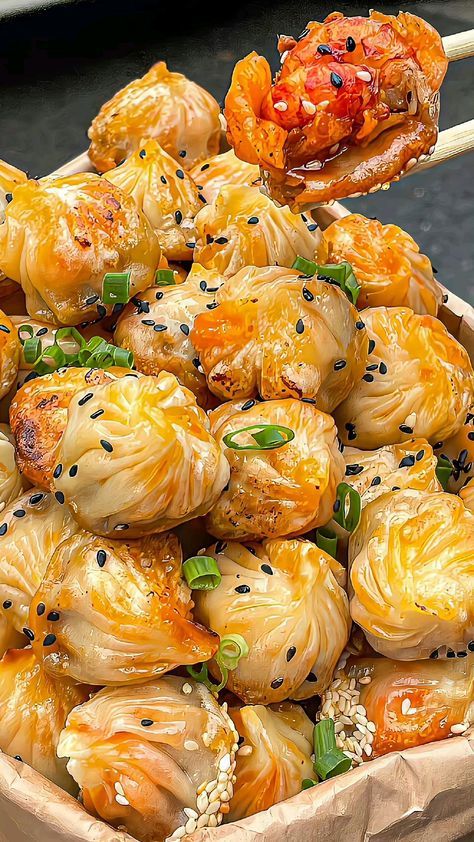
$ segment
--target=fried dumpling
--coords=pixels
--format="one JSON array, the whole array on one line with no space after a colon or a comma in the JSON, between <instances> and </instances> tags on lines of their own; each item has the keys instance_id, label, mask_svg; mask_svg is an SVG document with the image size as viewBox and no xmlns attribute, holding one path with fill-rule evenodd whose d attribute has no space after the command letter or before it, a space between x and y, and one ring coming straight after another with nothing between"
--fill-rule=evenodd
<instances>
[{"instance_id":1,"label":"fried dumpling","mask_svg":"<svg viewBox=\"0 0 474 842\"><path fill-rule=\"evenodd\" d=\"M405 662L375 656L361 658L351 657L344 667L338 670L328 693L322 696L322 719L329 717L334 719L338 745L356 764L395 751L400 751L460 734L474 722L474 675L472 659L444 661L424 660ZM347 693L349 697L352 715L345 712Z\"/></svg>"},{"instance_id":2,"label":"fried dumpling","mask_svg":"<svg viewBox=\"0 0 474 842\"><path fill-rule=\"evenodd\" d=\"M77 786L66 770L66 760L57 758L56 750L60 734L70 711L89 697L90 687L73 683L63 678L51 678L42 668L29 647L25 649L12 649L5 654L0 662L0 751L24 762L53 782L72 794L77 793Z\"/></svg>"},{"instance_id":3,"label":"fried dumpling","mask_svg":"<svg viewBox=\"0 0 474 842\"><path fill-rule=\"evenodd\" d=\"M241 658L236 669L228 673L227 687L246 703L267 704L293 697L308 676L311 689L306 693L308 697L322 692L328 685L339 657L347 642L351 624L346 593L336 581L341 565L309 541L296 539L288 540L275 539L247 545L219 542L205 552L216 559L222 577L220 585L212 591L194 591L195 617L221 635L238 634L244 637L249 648L249 656ZM220 678L218 667L211 661L211 672Z\"/></svg>"},{"instance_id":4,"label":"fried dumpling","mask_svg":"<svg viewBox=\"0 0 474 842\"><path fill-rule=\"evenodd\" d=\"M338 287L316 279L298 275L296 270L268 266L264 268L248 267L243 269L221 287L216 296L217 307L197 315L191 338L205 373L210 390L223 400L255 397L258 393L265 399L297 398L314 400L318 409L329 413L348 395L354 384L362 376L366 362L368 339L357 310Z\"/></svg>"},{"instance_id":5,"label":"fried dumpling","mask_svg":"<svg viewBox=\"0 0 474 842\"><path fill-rule=\"evenodd\" d=\"M352 586L350 607L352 619L362 627L371 646L385 656L403 660L443 656L465 656L467 646L474 638L474 516L454 494L407 490L386 493L363 508L360 525L349 540L350 581Z\"/></svg>"},{"instance_id":6,"label":"fried dumpling","mask_svg":"<svg viewBox=\"0 0 474 842\"><path fill-rule=\"evenodd\" d=\"M131 82L104 104L93 121L88 133L90 140L89 157L99 172L109 171L141 146L142 139L156 139L169 155L181 162L184 168L189 169L197 163L218 152L221 132L219 116L220 108L213 96L197 84L179 73L169 71L165 62L161 61L153 65L144 76Z\"/></svg>"},{"instance_id":7,"label":"fried dumpling","mask_svg":"<svg viewBox=\"0 0 474 842\"><path fill-rule=\"evenodd\" d=\"M255 186L227 185L221 188L215 200L201 209L195 220L196 245L194 251L194 260L207 268L212 268L227 276L232 275L243 267L276 265L291 267L297 256L312 259L320 237L319 229L312 219L291 213L287 207L278 207Z\"/></svg>"},{"instance_id":8,"label":"fried dumpling","mask_svg":"<svg viewBox=\"0 0 474 842\"><path fill-rule=\"evenodd\" d=\"M474 406L470 406L464 421L454 436L442 441L437 442L434 447L437 456L446 456L452 463L452 473L448 480L447 488L451 492L456 493L474 477Z\"/></svg>"},{"instance_id":9,"label":"fried dumpling","mask_svg":"<svg viewBox=\"0 0 474 842\"><path fill-rule=\"evenodd\" d=\"M194 395L180 385L173 375L163 371L159 376L129 376L97 387L85 402L86 390L73 397L69 405L67 424L57 451L57 464L53 474L56 492L71 508L75 518L82 527L96 534L127 538L165 531L180 523L205 514L212 508L229 477L229 467L225 457L210 434L207 416L197 405Z\"/></svg>"},{"instance_id":10,"label":"fried dumpling","mask_svg":"<svg viewBox=\"0 0 474 842\"><path fill-rule=\"evenodd\" d=\"M8 629L14 629L20 633L24 630L27 637L31 641L32 633L28 626L28 621L30 602L39 586L46 567L56 548L60 543L76 533L78 528L67 508L59 504L53 494L41 492L38 488L32 488L7 505L0 514L0 615L3 619L3 627L5 636L9 635ZM23 644L27 642L24 636Z\"/></svg>"},{"instance_id":11,"label":"fried dumpling","mask_svg":"<svg viewBox=\"0 0 474 842\"><path fill-rule=\"evenodd\" d=\"M138 370L149 375L156 375L163 371L167 371L175 375L181 384L194 393L200 405L207 408L213 401L190 336L196 315L215 303L215 294L225 279L214 270L207 270L194 263L187 278L182 284L151 288L130 303L119 318L113 340L116 344L133 352L135 365Z\"/></svg>"},{"instance_id":12,"label":"fried dumpling","mask_svg":"<svg viewBox=\"0 0 474 842\"><path fill-rule=\"evenodd\" d=\"M264 57L252 52L236 64L225 105L228 141L243 160L260 165L269 194L281 204L287 203L296 211L335 199L371 192L399 177L404 170L411 168L422 155L431 154L438 135L439 92L448 64L440 36L426 21L402 11L396 17L371 11L369 17L346 17L340 12L331 13L322 23L310 21L298 39L280 35L278 47L281 54L281 65L273 83L270 66Z\"/></svg>"},{"instance_id":13,"label":"fried dumpling","mask_svg":"<svg viewBox=\"0 0 474 842\"><path fill-rule=\"evenodd\" d=\"M181 574L182 555L179 540L171 533L129 541L115 541L81 532L62 542L53 555L31 605L29 625L34 635L33 647L38 658L53 676L65 676L94 685L116 685L140 682L153 678L178 666L208 660L218 649L218 636L193 622L191 593Z\"/></svg>"},{"instance_id":14,"label":"fried dumpling","mask_svg":"<svg viewBox=\"0 0 474 842\"><path fill-rule=\"evenodd\" d=\"M214 202L222 188L227 185L246 186L259 186L261 183L259 167L254 164L249 164L236 157L232 148L226 152L215 155L196 165L191 169L190 174L207 202Z\"/></svg>"},{"instance_id":15,"label":"fried dumpling","mask_svg":"<svg viewBox=\"0 0 474 842\"><path fill-rule=\"evenodd\" d=\"M17 376L20 359L20 352L21 346L18 337L16 329L9 317L0 309L0 398L5 396L13 385ZM4 227L0 224L0 233Z\"/></svg>"},{"instance_id":16,"label":"fried dumpling","mask_svg":"<svg viewBox=\"0 0 474 842\"><path fill-rule=\"evenodd\" d=\"M0 516L6 505L19 496L22 490L22 482L15 456L15 449L9 427L0 423Z\"/></svg>"},{"instance_id":17,"label":"fried dumpling","mask_svg":"<svg viewBox=\"0 0 474 842\"><path fill-rule=\"evenodd\" d=\"M171 835L176 839L204 826L216 827L229 811L229 802L232 797L238 734L226 711L204 685L175 676L165 676L142 685L100 690L92 699L71 712L59 741L58 756L68 758L67 769L81 787L82 800L86 809L114 826L123 826L139 842L161 842Z\"/></svg>"},{"instance_id":18,"label":"fried dumpling","mask_svg":"<svg viewBox=\"0 0 474 842\"><path fill-rule=\"evenodd\" d=\"M15 439L17 460L21 472L32 483L48 490L52 488L53 480L53 471L57 463L56 451L66 425L69 404L73 396L88 388L93 389L97 385L108 382L130 373L128 369L113 368L109 370L66 367L27 382L20 388L12 400L10 407L10 422L13 435Z\"/></svg>"},{"instance_id":19,"label":"fried dumpling","mask_svg":"<svg viewBox=\"0 0 474 842\"><path fill-rule=\"evenodd\" d=\"M113 305L104 301L102 285L105 273L126 272L130 274L130 296L152 285L160 257L159 242L145 217L136 206L133 198L108 181L90 173L80 173L75 175L31 180L16 189L12 200L5 210L5 222L0 228L0 268L11 278L21 284L26 296L27 310L32 317L55 324L74 325L103 316L112 311Z\"/></svg>"},{"instance_id":20,"label":"fried dumpling","mask_svg":"<svg viewBox=\"0 0 474 842\"><path fill-rule=\"evenodd\" d=\"M201 208L203 203L196 185L193 180L182 168L182 161L178 164L154 139L140 144L140 149L133 153L124 163L107 173L105 177L128 195L132 196L140 210L148 220L158 239L163 253L168 260L192 260L194 243L194 217Z\"/></svg>"},{"instance_id":21,"label":"fried dumpling","mask_svg":"<svg viewBox=\"0 0 474 842\"><path fill-rule=\"evenodd\" d=\"M456 433L462 425L467 411L474 399L474 372L467 352L449 333L440 321L428 315L420 316L408 308L380 307L368 309L361 314L370 340L366 371L345 400L336 408L335 417L342 442L367 450L406 441L414 436L427 439L432 445Z\"/></svg>"},{"instance_id":22,"label":"fried dumpling","mask_svg":"<svg viewBox=\"0 0 474 842\"><path fill-rule=\"evenodd\" d=\"M250 705L239 708L230 708L229 713L236 726L241 739L240 747L236 759L236 782L230 808L229 821L235 821L265 810L278 803L300 792L303 778L314 778L313 764L311 758L313 751L313 724L300 706L289 702L284 702L274 706Z\"/></svg>"},{"instance_id":23,"label":"fried dumpling","mask_svg":"<svg viewBox=\"0 0 474 842\"><path fill-rule=\"evenodd\" d=\"M236 540L252 540L302 534L329 521L332 516L337 487L344 477L344 460L338 446L337 431L332 417L301 401L289 399L258 403L253 400L226 403L210 414L212 434L221 446L230 466L231 474L230 481L206 519L207 530L217 538ZM259 449L250 431L234 435L240 430L251 427L257 432L260 425L281 425L295 433L295 438L277 449ZM223 438L231 434L237 446L251 446L249 450L234 449L226 444Z\"/></svg>"},{"instance_id":24,"label":"fried dumpling","mask_svg":"<svg viewBox=\"0 0 474 842\"><path fill-rule=\"evenodd\" d=\"M362 505L366 505L388 491L408 488L432 492L442 490L436 475L437 458L428 442L423 439L411 439L402 444L385 446L373 451L365 451L345 446L343 454L346 465L345 481L353 487L361 495Z\"/></svg>"},{"instance_id":25,"label":"fried dumpling","mask_svg":"<svg viewBox=\"0 0 474 842\"><path fill-rule=\"evenodd\" d=\"M442 291L433 276L433 269L429 258L421 253L418 246L409 234L394 224L383 225L376 219L369 219L359 214L351 214L333 222L323 233L317 253L317 262L335 264L345 261L350 263L361 287L357 304L358 308L382 306L407 306L416 313L436 316L442 301Z\"/></svg>"}]
</instances>

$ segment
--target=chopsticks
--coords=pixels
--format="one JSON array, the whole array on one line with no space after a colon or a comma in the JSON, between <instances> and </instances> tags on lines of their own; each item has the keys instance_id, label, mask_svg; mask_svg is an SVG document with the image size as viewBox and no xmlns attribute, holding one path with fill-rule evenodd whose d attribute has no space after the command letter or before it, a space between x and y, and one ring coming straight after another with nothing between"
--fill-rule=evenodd
<instances>
[{"instance_id":1,"label":"chopsticks","mask_svg":"<svg viewBox=\"0 0 474 842\"><path fill-rule=\"evenodd\" d=\"M474 55L474 29L472 29L457 33L449 36L445 36L442 40L443 46L449 61L457 61Z\"/></svg>"}]
</instances>

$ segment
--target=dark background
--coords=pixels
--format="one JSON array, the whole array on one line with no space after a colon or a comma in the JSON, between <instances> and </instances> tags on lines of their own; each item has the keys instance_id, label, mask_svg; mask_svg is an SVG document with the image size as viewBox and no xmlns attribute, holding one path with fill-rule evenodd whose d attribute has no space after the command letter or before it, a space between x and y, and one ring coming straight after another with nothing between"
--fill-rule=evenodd
<instances>
[{"instance_id":1,"label":"dark background","mask_svg":"<svg viewBox=\"0 0 474 842\"><path fill-rule=\"evenodd\" d=\"M156 60L164 58L172 70L181 71L206 87L222 102L235 61L254 48L276 62L275 35L279 33L298 34L310 19L320 19L335 8L327 1L258 0L214 3L191 0L165 3L154 0L57 0L47 8L36 0L0 0L0 157L28 170L32 176L44 175L84 150L87 146L86 129L103 102L119 88L145 71ZM346 203L352 208L406 228L431 258L438 271L439 280L466 299L474 303L474 165L474 152L457 160L394 185L390 190ZM426 18L444 35L474 27L474 0L420 0L416 2L378 3L377 8L386 12L413 11ZM474 58L451 64L442 91L441 129L474 117ZM367 14L370 3L335 1L335 7L348 14Z\"/></svg>"}]
</instances>

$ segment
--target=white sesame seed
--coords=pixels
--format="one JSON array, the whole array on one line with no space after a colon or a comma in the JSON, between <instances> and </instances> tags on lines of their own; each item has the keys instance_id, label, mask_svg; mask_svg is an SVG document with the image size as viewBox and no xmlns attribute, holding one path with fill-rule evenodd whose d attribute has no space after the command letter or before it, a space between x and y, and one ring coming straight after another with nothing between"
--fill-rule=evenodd
<instances>
[{"instance_id":1,"label":"white sesame seed","mask_svg":"<svg viewBox=\"0 0 474 842\"><path fill-rule=\"evenodd\" d=\"M170 838L174 840L182 838L185 834L186 833L185 828L186 827L183 826L179 827L175 830Z\"/></svg>"},{"instance_id":2,"label":"white sesame seed","mask_svg":"<svg viewBox=\"0 0 474 842\"><path fill-rule=\"evenodd\" d=\"M220 825L222 822L223 818L223 814L219 812L217 815L217 825Z\"/></svg>"},{"instance_id":3,"label":"white sesame seed","mask_svg":"<svg viewBox=\"0 0 474 842\"><path fill-rule=\"evenodd\" d=\"M314 115L317 109L315 104L308 100L301 100L301 104L304 111L309 115Z\"/></svg>"},{"instance_id":4,"label":"white sesame seed","mask_svg":"<svg viewBox=\"0 0 474 842\"><path fill-rule=\"evenodd\" d=\"M357 711L357 707L356 705L352 705L349 710L348 715L352 718L355 714Z\"/></svg>"},{"instance_id":5,"label":"white sesame seed","mask_svg":"<svg viewBox=\"0 0 474 842\"><path fill-rule=\"evenodd\" d=\"M451 733L457 735L461 734L468 729L469 725L468 723L462 722L464 723L459 723L452 725L450 729Z\"/></svg>"},{"instance_id":6,"label":"white sesame seed","mask_svg":"<svg viewBox=\"0 0 474 842\"><path fill-rule=\"evenodd\" d=\"M197 795L199 795L204 791L205 791L206 786L206 782L202 782L204 783L200 784L196 791Z\"/></svg>"},{"instance_id":7,"label":"white sesame seed","mask_svg":"<svg viewBox=\"0 0 474 842\"><path fill-rule=\"evenodd\" d=\"M212 739L208 732L203 732L202 736L202 740L205 746L209 748L211 741L212 743Z\"/></svg>"},{"instance_id":8,"label":"white sesame seed","mask_svg":"<svg viewBox=\"0 0 474 842\"><path fill-rule=\"evenodd\" d=\"M210 792L209 801L210 804L216 801L220 801L220 792L218 792L217 787L211 794Z\"/></svg>"},{"instance_id":9,"label":"white sesame seed","mask_svg":"<svg viewBox=\"0 0 474 842\"><path fill-rule=\"evenodd\" d=\"M356 711L365 717L367 712L365 707L364 706L359 704L356 709L358 710Z\"/></svg>"},{"instance_id":10,"label":"white sesame seed","mask_svg":"<svg viewBox=\"0 0 474 842\"><path fill-rule=\"evenodd\" d=\"M374 722L372 721L368 721L366 726L369 731L373 733L377 732L376 731L376 726Z\"/></svg>"},{"instance_id":11,"label":"white sesame seed","mask_svg":"<svg viewBox=\"0 0 474 842\"><path fill-rule=\"evenodd\" d=\"M244 745L238 750L237 754L240 756L247 756L253 753L253 747L249 745Z\"/></svg>"},{"instance_id":12,"label":"white sesame seed","mask_svg":"<svg viewBox=\"0 0 474 842\"><path fill-rule=\"evenodd\" d=\"M215 789L217 784L217 780L215 779L207 783L205 788L206 792L206 793L210 793Z\"/></svg>"},{"instance_id":13,"label":"white sesame seed","mask_svg":"<svg viewBox=\"0 0 474 842\"><path fill-rule=\"evenodd\" d=\"M228 778L228 777L227 773L221 772L220 771L217 778L218 782L223 782L223 781L227 782Z\"/></svg>"},{"instance_id":14,"label":"white sesame seed","mask_svg":"<svg viewBox=\"0 0 474 842\"><path fill-rule=\"evenodd\" d=\"M407 697L403 699L401 707L401 711L403 715L407 715L408 712L410 708L410 701Z\"/></svg>"},{"instance_id":15,"label":"white sesame seed","mask_svg":"<svg viewBox=\"0 0 474 842\"><path fill-rule=\"evenodd\" d=\"M340 721L344 723L346 725L352 725L354 724L350 718L344 715L341 715L340 717Z\"/></svg>"},{"instance_id":16,"label":"white sesame seed","mask_svg":"<svg viewBox=\"0 0 474 842\"><path fill-rule=\"evenodd\" d=\"M342 683L342 680L340 679L336 679L332 682L331 687L331 689L334 690L338 688L339 688Z\"/></svg>"},{"instance_id":17,"label":"white sesame seed","mask_svg":"<svg viewBox=\"0 0 474 842\"><path fill-rule=\"evenodd\" d=\"M372 742L373 744L374 736L370 731L369 731L367 731L366 738L367 742L371 744Z\"/></svg>"},{"instance_id":18,"label":"white sesame seed","mask_svg":"<svg viewBox=\"0 0 474 842\"><path fill-rule=\"evenodd\" d=\"M339 149L339 143L337 143L330 147L329 152L331 155L335 155Z\"/></svg>"},{"instance_id":19,"label":"white sesame seed","mask_svg":"<svg viewBox=\"0 0 474 842\"><path fill-rule=\"evenodd\" d=\"M223 772L228 772L231 766L231 759L230 754L227 754L223 756L219 762L219 770Z\"/></svg>"},{"instance_id":20,"label":"white sesame seed","mask_svg":"<svg viewBox=\"0 0 474 842\"><path fill-rule=\"evenodd\" d=\"M344 743L342 739L338 736L336 734L336 744L337 748L342 749L344 745Z\"/></svg>"},{"instance_id":21,"label":"white sesame seed","mask_svg":"<svg viewBox=\"0 0 474 842\"><path fill-rule=\"evenodd\" d=\"M184 807L183 811L188 818L192 818L197 819L198 817L198 813L193 809L188 807Z\"/></svg>"},{"instance_id":22,"label":"white sesame seed","mask_svg":"<svg viewBox=\"0 0 474 842\"><path fill-rule=\"evenodd\" d=\"M328 106L330 103L329 99L324 101L322 101L317 105L321 108L324 108ZM340 666L345 666L346 660L347 662L347 656L343 663L341 663L341 660L338 664L338 668Z\"/></svg>"},{"instance_id":23,"label":"white sesame seed","mask_svg":"<svg viewBox=\"0 0 474 842\"><path fill-rule=\"evenodd\" d=\"M343 729L343 731L341 731L339 735L341 740L344 741L346 738L346 733Z\"/></svg>"},{"instance_id":24,"label":"white sesame seed","mask_svg":"<svg viewBox=\"0 0 474 842\"><path fill-rule=\"evenodd\" d=\"M188 683L184 683L182 687L182 692L186 695L187 695L191 694L193 690L192 686Z\"/></svg>"},{"instance_id":25,"label":"white sesame seed","mask_svg":"<svg viewBox=\"0 0 474 842\"><path fill-rule=\"evenodd\" d=\"M318 160L314 160L305 164L305 168L311 170L318 170L322 168L323 166L322 162Z\"/></svg>"},{"instance_id":26,"label":"white sesame seed","mask_svg":"<svg viewBox=\"0 0 474 842\"><path fill-rule=\"evenodd\" d=\"M339 700L339 694L337 691L333 691L332 694L332 702L336 704Z\"/></svg>"},{"instance_id":27,"label":"white sesame seed","mask_svg":"<svg viewBox=\"0 0 474 842\"><path fill-rule=\"evenodd\" d=\"M207 808L209 803L207 795L204 791L198 797L196 802L197 806L198 812L201 813L205 812Z\"/></svg>"},{"instance_id":28,"label":"white sesame seed","mask_svg":"<svg viewBox=\"0 0 474 842\"><path fill-rule=\"evenodd\" d=\"M208 826L211 827L216 827L217 825L217 819L216 815L210 815L208 819Z\"/></svg>"},{"instance_id":29,"label":"white sesame seed","mask_svg":"<svg viewBox=\"0 0 474 842\"><path fill-rule=\"evenodd\" d=\"M189 751L193 751L198 750L199 746L198 743L192 740L185 740L184 743L184 748Z\"/></svg>"},{"instance_id":30,"label":"white sesame seed","mask_svg":"<svg viewBox=\"0 0 474 842\"><path fill-rule=\"evenodd\" d=\"M281 54L280 63L283 64L289 52L289 50L286 50Z\"/></svg>"},{"instance_id":31,"label":"white sesame seed","mask_svg":"<svg viewBox=\"0 0 474 842\"><path fill-rule=\"evenodd\" d=\"M205 811L208 816L213 815L213 814L218 812L220 808L220 804L219 800L218 800L209 804Z\"/></svg>"},{"instance_id":32,"label":"white sesame seed","mask_svg":"<svg viewBox=\"0 0 474 842\"><path fill-rule=\"evenodd\" d=\"M359 679L359 683L362 685L368 685L372 680L370 676L365 676Z\"/></svg>"},{"instance_id":33,"label":"white sesame seed","mask_svg":"<svg viewBox=\"0 0 474 842\"><path fill-rule=\"evenodd\" d=\"M346 690L341 689L339 692L340 697L342 697L342 698L350 701L351 700L351 696L349 692Z\"/></svg>"},{"instance_id":34,"label":"white sesame seed","mask_svg":"<svg viewBox=\"0 0 474 842\"><path fill-rule=\"evenodd\" d=\"M354 690L356 687L356 680L352 678L350 681L349 685L349 689L352 690Z\"/></svg>"},{"instance_id":35,"label":"white sesame seed","mask_svg":"<svg viewBox=\"0 0 474 842\"><path fill-rule=\"evenodd\" d=\"M195 831L197 827L197 823L196 819L190 817L185 826L185 830L186 834L190 834L194 832Z\"/></svg>"},{"instance_id":36,"label":"white sesame seed","mask_svg":"<svg viewBox=\"0 0 474 842\"><path fill-rule=\"evenodd\" d=\"M202 828L208 825L208 815L204 814L200 816L199 817L197 821L197 828Z\"/></svg>"},{"instance_id":37,"label":"white sesame seed","mask_svg":"<svg viewBox=\"0 0 474 842\"><path fill-rule=\"evenodd\" d=\"M372 81L372 77L370 73L367 71L361 70L363 71L360 71L356 72L356 77L360 79L362 81L368 82L368 83Z\"/></svg>"},{"instance_id":38,"label":"white sesame seed","mask_svg":"<svg viewBox=\"0 0 474 842\"><path fill-rule=\"evenodd\" d=\"M342 722L338 721L336 722L335 723L335 733L337 734L343 731L343 726Z\"/></svg>"},{"instance_id":39,"label":"white sesame seed","mask_svg":"<svg viewBox=\"0 0 474 842\"><path fill-rule=\"evenodd\" d=\"M357 713L356 712L355 717L356 722L365 725L367 725L367 717L360 715L362 714Z\"/></svg>"},{"instance_id":40,"label":"white sesame seed","mask_svg":"<svg viewBox=\"0 0 474 842\"><path fill-rule=\"evenodd\" d=\"M231 796L227 792L223 792L220 799L222 802L226 802L230 800Z\"/></svg>"},{"instance_id":41,"label":"white sesame seed","mask_svg":"<svg viewBox=\"0 0 474 842\"><path fill-rule=\"evenodd\" d=\"M283 101L279 101L273 104L276 111L285 112L288 108L288 104Z\"/></svg>"},{"instance_id":42,"label":"white sesame seed","mask_svg":"<svg viewBox=\"0 0 474 842\"><path fill-rule=\"evenodd\" d=\"M232 797L234 791L232 782L229 782L227 786L227 791L230 797Z\"/></svg>"},{"instance_id":43,"label":"white sesame seed","mask_svg":"<svg viewBox=\"0 0 474 842\"><path fill-rule=\"evenodd\" d=\"M373 751L373 750L372 746L368 743L364 746L363 752L369 757L370 757Z\"/></svg>"},{"instance_id":44,"label":"white sesame seed","mask_svg":"<svg viewBox=\"0 0 474 842\"><path fill-rule=\"evenodd\" d=\"M354 736L357 740L361 740L364 738L364 734L360 731L357 729L353 731L353 738Z\"/></svg>"},{"instance_id":45,"label":"white sesame seed","mask_svg":"<svg viewBox=\"0 0 474 842\"><path fill-rule=\"evenodd\" d=\"M363 750L360 744L356 742L354 742L354 750L356 754L360 757L362 756L362 752Z\"/></svg>"},{"instance_id":46,"label":"white sesame seed","mask_svg":"<svg viewBox=\"0 0 474 842\"><path fill-rule=\"evenodd\" d=\"M122 796L125 796L125 793L122 784L118 781L114 783L114 785L115 791Z\"/></svg>"},{"instance_id":47,"label":"white sesame seed","mask_svg":"<svg viewBox=\"0 0 474 842\"><path fill-rule=\"evenodd\" d=\"M118 793L117 793L115 797L116 802L121 805L124 806L129 806L129 803L127 799L122 795Z\"/></svg>"}]
</instances>

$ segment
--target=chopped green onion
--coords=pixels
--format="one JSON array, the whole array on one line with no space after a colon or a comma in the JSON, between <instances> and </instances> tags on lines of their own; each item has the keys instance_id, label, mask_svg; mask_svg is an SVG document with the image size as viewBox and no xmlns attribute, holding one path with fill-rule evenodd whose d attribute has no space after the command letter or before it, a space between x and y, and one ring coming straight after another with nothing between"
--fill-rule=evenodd
<instances>
[{"instance_id":1,"label":"chopped green onion","mask_svg":"<svg viewBox=\"0 0 474 842\"><path fill-rule=\"evenodd\" d=\"M215 660L221 673L221 681L217 684L211 681L206 663L201 664L199 668L195 666L187 666L187 670L194 680L204 684L212 692L216 694L225 687L228 677L228 673L236 668L241 658L248 656L249 648L245 640L241 635L236 634L234 635L226 635L221 641L218 651L215 656Z\"/></svg>"},{"instance_id":2,"label":"chopped green onion","mask_svg":"<svg viewBox=\"0 0 474 842\"><path fill-rule=\"evenodd\" d=\"M438 457L437 465L435 473L444 491L446 491L449 480L453 471L453 465L449 458L443 454Z\"/></svg>"},{"instance_id":3,"label":"chopped green onion","mask_svg":"<svg viewBox=\"0 0 474 842\"><path fill-rule=\"evenodd\" d=\"M113 365L119 367L128 368L132 368L134 364L134 357L133 352L119 347L113 346L108 346L113 348L112 354L113 358Z\"/></svg>"},{"instance_id":4,"label":"chopped green onion","mask_svg":"<svg viewBox=\"0 0 474 842\"><path fill-rule=\"evenodd\" d=\"M23 348L23 353L24 359L27 364L34 364L40 355L42 348L42 344L40 339L32 336L24 341Z\"/></svg>"},{"instance_id":5,"label":"chopped green onion","mask_svg":"<svg viewBox=\"0 0 474 842\"><path fill-rule=\"evenodd\" d=\"M41 355L41 361L48 367L51 372L65 365L66 359L66 355L60 346L54 344L44 349Z\"/></svg>"},{"instance_id":6,"label":"chopped green onion","mask_svg":"<svg viewBox=\"0 0 474 842\"><path fill-rule=\"evenodd\" d=\"M311 276L315 275L318 270L318 265L314 262L306 259L300 256L297 256L291 268L305 275Z\"/></svg>"},{"instance_id":7,"label":"chopped green onion","mask_svg":"<svg viewBox=\"0 0 474 842\"><path fill-rule=\"evenodd\" d=\"M340 503L338 511L333 514L333 519L347 531L352 532L356 529L360 521L361 511L361 500L360 496L356 490L346 483L343 482L338 485L336 492L336 498ZM348 498L349 506L346 511L346 502Z\"/></svg>"},{"instance_id":8,"label":"chopped green onion","mask_svg":"<svg viewBox=\"0 0 474 842\"><path fill-rule=\"evenodd\" d=\"M155 285L161 286L170 285L176 285L176 283L174 275L174 271L169 269L162 269L156 271L155 276Z\"/></svg>"},{"instance_id":9,"label":"chopped green onion","mask_svg":"<svg viewBox=\"0 0 474 842\"><path fill-rule=\"evenodd\" d=\"M311 779L303 779L301 786L302 790L303 791L313 787L317 785L318 781Z\"/></svg>"},{"instance_id":10,"label":"chopped green onion","mask_svg":"<svg viewBox=\"0 0 474 842\"><path fill-rule=\"evenodd\" d=\"M337 557L337 551L338 539L335 533L331 530L327 528L320 528L316 530L316 545L325 552L335 558Z\"/></svg>"},{"instance_id":11,"label":"chopped green onion","mask_svg":"<svg viewBox=\"0 0 474 842\"><path fill-rule=\"evenodd\" d=\"M196 590L214 590L220 583L222 578L217 564L214 558L210 556L195 556L187 559L182 566L183 573L190 588Z\"/></svg>"},{"instance_id":12,"label":"chopped green onion","mask_svg":"<svg viewBox=\"0 0 474 842\"><path fill-rule=\"evenodd\" d=\"M128 303L130 296L130 272L122 273L108 273L104 275L102 291L102 299L105 304Z\"/></svg>"},{"instance_id":13,"label":"chopped green onion","mask_svg":"<svg viewBox=\"0 0 474 842\"><path fill-rule=\"evenodd\" d=\"M248 426L232 432L223 437L223 441L226 446L232 449L245 451L252 450L271 450L280 448L291 441L295 438L295 434L293 430L285 426L277 425L258 424ZM235 437L245 432L249 432L251 436L255 441L257 445L245 444L239 444L234 441ZM253 430L258 431L254 433L250 432Z\"/></svg>"},{"instance_id":14,"label":"chopped green onion","mask_svg":"<svg viewBox=\"0 0 474 842\"><path fill-rule=\"evenodd\" d=\"M334 281L354 304L356 305L360 290L360 287L350 263L345 260L338 264L325 264L317 266L318 275L327 277Z\"/></svg>"},{"instance_id":15,"label":"chopped green onion","mask_svg":"<svg viewBox=\"0 0 474 842\"><path fill-rule=\"evenodd\" d=\"M32 338L34 335L34 331L32 326L27 324L23 324L18 327L18 337L21 344L24 346L26 339L20 335L23 333L27 333L27 338Z\"/></svg>"},{"instance_id":16,"label":"chopped green onion","mask_svg":"<svg viewBox=\"0 0 474 842\"><path fill-rule=\"evenodd\" d=\"M333 719L324 719L317 723L314 728L313 738L315 759L314 764L314 769L321 780L325 780L336 776L349 770L352 764L351 759L344 754L336 745L335 727Z\"/></svg>"},{"instance_id":17,"label":"chopped green onion","mask_svg":"<svg viewBox=\"0 0 474 842\"><path fill-rule=\"evenodd\" d=\"M83 337L75 327L68 327L58 329L55 334L54 341L63 351L65 355L65 360L66 364L74 363L77 359L79 351L86 345L85 339Z\"/></svg>"}]
</instances>

